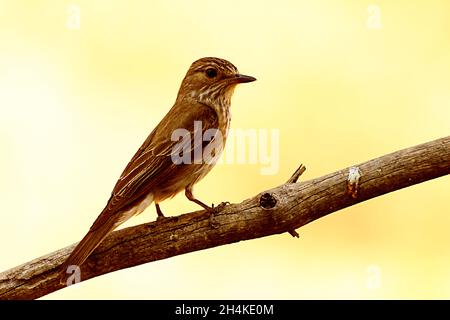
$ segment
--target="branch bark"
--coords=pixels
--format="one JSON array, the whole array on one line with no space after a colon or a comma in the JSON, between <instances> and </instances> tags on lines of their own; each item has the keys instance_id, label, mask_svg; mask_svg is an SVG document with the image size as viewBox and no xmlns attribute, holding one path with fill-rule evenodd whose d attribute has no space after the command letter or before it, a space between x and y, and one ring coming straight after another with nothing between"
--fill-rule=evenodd
<instances>
[{"instance_id":1,"label":"branch bark","mask_svg":"<svg viewBox=\"0 0 450 320\"><path fill-rule=\"evenodd\" d=\"M387 193L445 175L450 174L450 136L402 150L304 182L295 183L304 170L302 165L284 185L262 192L238 204L227 205L222 212L211 216L203 210L168 218L159 222L152 222L116 231L109 235L88 259L82 267L81 276L82 281L114 271L186 253L251 239L287 232L294 236L299 236L294 230L335 211ZM59 266L63 263L75 245L72 245L6 271L0 274L0 299L34 299L63 288L58 279Z\"/></svg>"}]
</instances>

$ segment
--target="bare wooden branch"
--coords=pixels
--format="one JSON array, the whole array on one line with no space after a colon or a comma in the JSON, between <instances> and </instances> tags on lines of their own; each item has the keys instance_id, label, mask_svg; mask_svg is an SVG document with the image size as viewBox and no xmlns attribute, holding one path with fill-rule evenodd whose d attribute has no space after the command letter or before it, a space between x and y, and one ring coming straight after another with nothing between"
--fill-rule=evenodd
<instances>
[{"instance_id":1,"label":"bare wooden branch","mask_svg":"<svg viewBox=\"0 0 450 320\"><path fill-rule=\"evenodd\" d=\"M95 251L82 267L81 274L82 281L114 271L190 252L227 244L291 231L335 211L387 193L445 175L450 174L450 136L382 156L382 157L314 179L294 184L304 169L301 165L288 182L276 188L262 192L238 204L229 205L221 212L212 216L204 211L194 212L113 232ZM58 279L58 269L75 245L71 245L0 274L0 299L31 299L40 297L63 288Z\"/></svg>"}]
</instances>

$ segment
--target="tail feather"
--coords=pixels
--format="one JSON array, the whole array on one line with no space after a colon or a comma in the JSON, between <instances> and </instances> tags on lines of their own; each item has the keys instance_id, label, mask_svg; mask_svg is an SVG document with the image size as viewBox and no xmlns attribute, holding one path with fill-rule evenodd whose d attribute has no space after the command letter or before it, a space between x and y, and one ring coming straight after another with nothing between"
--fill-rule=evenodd
<instances>
[{"instance_id":1,"label":"tail feather","mask_svg":"<svg viewBox=\"0 0 450 320\"><path fill-rule=\"evenodd\" d=\"M143 210L153 202L153 194L150 193L134 207L126 211L113 214L105 208L91 227L89 231L77 245L70 255L61 267L60 276L60 281L63 285L67 277L67 271L70 266L75 266L80 267L90 255L99 245L110 232L129 219L134 216L141 213Z\"/></svg>"},{"instance_id":2,"label":"tail feather","mask_svg":"<svg viewBox=\"0 0 450 320\"><path fill-rule=\"evenodd\" d=\"M113 219L109 219L104 223L94 230L91 229L78 244L64 263L61 268L61 272L64 276L63 278L67 277L66 273L70 265L80 267L90 255L98 246L109 233L117 227L117 223Z\"/></svg>"}]
</instances>

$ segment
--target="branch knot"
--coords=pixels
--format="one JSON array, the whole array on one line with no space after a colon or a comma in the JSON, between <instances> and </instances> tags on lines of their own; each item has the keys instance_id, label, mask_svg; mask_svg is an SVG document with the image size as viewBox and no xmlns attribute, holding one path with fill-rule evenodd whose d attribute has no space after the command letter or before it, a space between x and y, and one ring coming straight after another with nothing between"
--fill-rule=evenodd
<instances>
[{"instance_id":1,"label":"branch knot","mask_svg":"<svg viewBox=\"0 0 450 320\"><path fill-rule=\"evenodd\" d=\"M264 193L260 198L260 206L265 209L269 209L274 208L277 202L276 198L271 194L269 193Z\"/></svg>"}]
</instances>

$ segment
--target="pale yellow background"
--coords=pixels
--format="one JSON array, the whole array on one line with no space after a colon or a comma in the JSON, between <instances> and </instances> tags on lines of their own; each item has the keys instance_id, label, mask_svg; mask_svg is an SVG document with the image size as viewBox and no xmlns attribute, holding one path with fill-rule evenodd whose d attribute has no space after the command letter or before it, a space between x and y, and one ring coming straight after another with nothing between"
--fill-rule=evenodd
<instances>
[{"instance_id":1,"label":"pale yellow background","mask_svg":"<svg viewBox=\"0 0 450 320\"><path fill-rule=\"evenodd\" d=\"M259 81L237 87L232 106L232 128L276 128L280 130L280 170L275 176L260 175L261 165L222 165L215 168L196 188L197 195L206 202L239 201L284 182L301 162L309 168L302 179L308 179L400 149L450 134L450 1L220 1L0 1L0 222L0 270L4 270L80 240L105 204L116 180L129 159L148 134L173 104L180 82L191 62L203 56L218 56L230 60L244 73L255 76ZM52 294L45 298L136 298L140 299L261 298L283 299L324 298L450 298L450 179L445 177L362 203L314 222L300 229L300 240L284 234L201 251L113 273ZM181 195L162 204L163 210L170 215L197 209ZM367 28L368 6L374 3L381 9L381 30ZM67 28L71 3L80 7L80 30ZM155 219L154 206L126 225L141 223Z\"/></svg>"}]
</instances>

